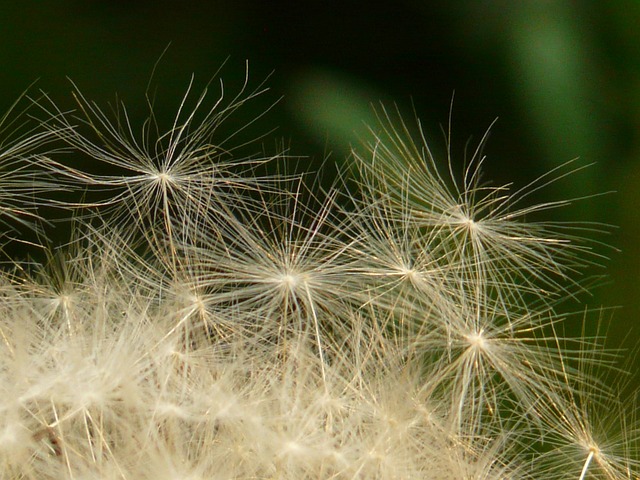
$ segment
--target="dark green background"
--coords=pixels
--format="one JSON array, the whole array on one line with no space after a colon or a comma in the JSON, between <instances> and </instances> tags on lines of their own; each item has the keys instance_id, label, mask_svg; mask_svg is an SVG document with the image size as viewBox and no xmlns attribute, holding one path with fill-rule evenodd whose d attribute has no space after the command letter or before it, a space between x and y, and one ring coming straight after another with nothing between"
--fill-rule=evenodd
<instances>
[{"instance_id":1,"label":"dark green background","mask_svg":"<svg viewBox=\"0 0 640 480\"><path fill-rule=\"evenodd\" d=\"M278 126L275 136L290 144L293 153L321 159L330 151L332 161L339 162L365 121L371 121L370 102L395 101L410 117L413 104L437 153L445 148L440 126L446 124L454 90L453 139L460 162L468 138L478 139L497 116L487 149L486 178L501 184L513 180L519 187L551 168L575 157L596 165L545 190L536 200L551 200L617 190L616 194L590 199L553 216L607 223L620 226L603 240L622 251L603 250L609 257L607 283L585 299L590 305L623 306L614 312L611 332L617 337L640 338L640 214L640 1L412 1L378 2L158 1L51 0L12 2L2 0L0 26L0 105L4 111L32 81L39 79L33 90L43 89L63 108L72 108L70 77L88 98L105 105L117 95L127 103L131 117L141 122L145 114L144 93L154 65L169 43L155 76L159 113L171 116L193 73L197 91L203 87L228 57L221 74L230 93L237 90L247 59L254 86L272 73L268 83L272 92L249 108L263 109L282 96L280 103L254 128L266 130Z\"/></svg>"}]
</instances>

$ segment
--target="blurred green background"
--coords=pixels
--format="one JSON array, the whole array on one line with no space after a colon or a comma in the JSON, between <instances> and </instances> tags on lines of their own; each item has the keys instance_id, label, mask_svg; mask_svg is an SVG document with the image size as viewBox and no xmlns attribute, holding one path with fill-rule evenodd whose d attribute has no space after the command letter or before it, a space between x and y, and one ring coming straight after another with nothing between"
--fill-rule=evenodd
<instances>
[{"instance_id":1,"label":"blurred green background","mask_svg":"<svg viewBox=\"0 0 640 480\"><path fill-rule=\"evenodd\" d=\"M512 181L519 187L553 167L576 157L596 165L546 189L532 200L552 200L611 191L618 192L580 202L566 210L548 213L558 219L579 219L616 225L610 236L597 238L621 250L606 249L608 278L586 301L591 305L618 306L610 332L618 338L640 339L640 92L640 1L427 1L409 0L381 3L346 0L339 2L280 2L217 0L53 0L4 2L0 27L0 106L4 111L32 81L64 108L73 108L69 76L86 96L104 106L117 94L128 106L131 117L141 123L146 113L144 95L154 65L169 44L155 75L159 114L170 118L194 73L196 91L203 88L227 58L221 73L229 95L237 91L244 76L245 61L249 60L251 84L257 85L268 76L269 94L248 108L252 116L282 97L278 105L253 128L264 131L277 127L275 135L289 145L293 154L311 156L317 163L330 154L330 161L338 163L372 119L371 102L396 102L407 116L417 113L436 153L444 153L444 138L440 128L446 126L453 92L453 150L461 164L466 141L477 141L497 116L487 148L486 179L500 184Z\"/></svg>"}]
</instances>

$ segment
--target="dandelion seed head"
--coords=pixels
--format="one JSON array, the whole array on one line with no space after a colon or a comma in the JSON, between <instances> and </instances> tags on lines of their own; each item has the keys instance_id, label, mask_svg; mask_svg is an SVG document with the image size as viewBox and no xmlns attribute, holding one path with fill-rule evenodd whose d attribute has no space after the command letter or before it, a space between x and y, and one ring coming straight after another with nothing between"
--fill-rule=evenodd
<instances>
[{"instance_id":1,"label":"dandelion seed head","mask_svg":"<svg viewBox=\"0 0 640 480\"><path fill-rule=\"evenodd\" d=\"M291 455L293 456L301 454L304 450L304 446L298 442L294 440L287 440L283 442L281 450L281 455L285 456L287 455Z\"/></svg>"},{"instance_id":2,"label":"dandelion seed head","mask_svg":"<svg viewBox=\"0 0 640 480\"><path fill-rule=\"evenodd\" d=\"M202 315L206 314L207 310L204 297L200 292L195 291L191 291L186 294L188 305L193 308L198 314Z\"/></svg>"},{"instance_id":3,"label":"dandelion seed head","mask_svg":"<svg viewBox=\"0 0 640 480\"><path fill-rule=\"evenodd\" d=\"M555 223L527 223L533 215L568 202L522 206L529 195L569 173L557 169L517 191L481 183L482 142L458 179L448 144L444 167L430 152L420 128L416 142L404 120L382 113L366 156L354 152L355 180L326 191L305 185L305 178L257 173L269 158L243 157L232 144L244 127L220 139L219 124L262 89L242 90L227 103L223 94L206 109L206 92L191 100L191 83L168 130L152 111L140 128L133 125L123 105L110 116L76 90L80 117L55 109L41 126L45 133L0 145L0 167L20 166L15 179L0 168L0 215L19 216L36 210L19 204L53 189L54 177L98 200L68 204L82 217L67 256L50 253L47 265L13 262L14 271L0 270L0 477L7 480L45 478L155 478L159 479L242 478L472 478L476 479L637 478L640 435L635 414L622 415L628 407L616 399L616 410L603 418L599 403L612 393L601 382L589 390L593 376L577 360L589 347L589 338L576 338L577 352L566 348L555 301L572 290L563 283L584 264L573 237ZM44 160L44 181L33 180L31 148L46 148L50 138L118 172L96 174ZM593 356L592 363L607 366L608 356ZM16 151L27 163L13 162ZM342 187L348 206L340 203Z\"/></svg>"},{"instance_id":4,"label":"dandelion seed head","mask_svg":"<svg viewBox=\"0 0 640 480\"><path fill-rule=\"evenodd\" d=\"M171 185L171 184L175 183L175 179L171 174L166 171L160 171L157 173L151 174L150 177L158 183L163 186Z\"/></svg>"},{"instance_id":5,"label":"dandelion seed head","mask_svg":"<svg viewBox=\"0 0 640 480\"><path fill-rule=\"evenodd\" d=\"M472 207L471 205L461 204L457 204L452 207L452 212L449 216L451 220L459 224L468 225L470 228L476 224L474 217L470 212Z\"/></svg>"},{"instance_id":6,"label":"dandelion seed head","mask_svg":"<svg viewBox=\"0 0 640 480\"><path fill-rule=\"evenodd\" d=\"M398 270L401 276L413 282L417 281L419 278L419 274L416 269L413 268L409 266L399 266Z\"/></svg>"},{"instance_id":7,"label":"dandelion seed head","mask_svg":"<svg viewBox=\"0 0 640 480\"><path fill-rule=\"evenodd\" d=\"M304 284L306 280L306 275L300 274L295 271L291 270L280 274L275 277L274 281L282 286L282 288L290 291L294 291L297 287Z\"/></svg>"},{"instance_id":8,"label":"dandelion seed head","mask_svg":"<svg viewBox=\"0 0 640 480\"><path fill-rule=\"evenodd\" d=\"M8 421L0 430L0 451L0 455L22 449L25 445L29 443L29 432L21 422L16 420L12 421Z\"/></svg>"},{"instance_id":9,"label":"dandelion seed head","mask_svg":"<svg viewBox=\"0 0 640 480\"><path fill-rule=\"evenodd\" d=\"M175 418L187 420L192 419L193 417L188 410L181 405L174 402L160 401L155 404L154 410L154 415L157 415L162 418Z\"/></svg>"},{"instance_id":10,"label":"dandelion seed head","mask_svg":"<svg viewBox=\"0 0 640 480\"><path fill-rule=\"evenodd\" d=\"M469 217L467 217L462 219L462 224L466 226L470 231L474 231L479 229L480 228L480 224L476 222L473 218Z\"/></svg>"},{"instance_id":11,"label":"dandelion seed head","mask_svg":"<svg viewBox=\"0 0 640 480\"><path fill-rule=\"evenodd\" d=\"M478 350L486 351L489 347L489 343L486 338L484 334L483 330L479 330L479 331L466 335L466 339L471 349L472 348Z\"/></svg>"}]
</instances>

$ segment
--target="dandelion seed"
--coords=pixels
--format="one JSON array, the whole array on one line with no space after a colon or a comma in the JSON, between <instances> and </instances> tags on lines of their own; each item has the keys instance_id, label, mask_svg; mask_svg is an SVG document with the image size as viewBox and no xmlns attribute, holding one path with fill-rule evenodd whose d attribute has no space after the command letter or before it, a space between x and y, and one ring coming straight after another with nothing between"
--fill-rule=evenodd
<instances>
[{"instance_id":1,"label":"dandelion seed","mask_svg":"<svg viewBox=\"0 0 640 480\"><path fill-rule=\"evenodd\" d=\"M75 98L84 117L72 118L58 111L53 101L48 125L52 135L58 137L72 148L105 165L119 170L121 174L107 175L90 173L61 164L56 164L58 175L83 187L87 186L106 192L109 196L104 200L80 202L75 206L97 209L100 215L109 217L112 224L133 223L139 229L162 227L172 243L181 232L174 232L186 218L197 216L189 221L207 221L209 228L217 228L220 223L233 218L233 210L239 205L248 205L252 202L248 191L275 191L279 177L253 175L257 167L276 159L279 155L259 157L233 158L234 148L226 145L244 126L226 137L216 138L220 125L245 103L264 92L261 84L254 91L248 91L248 76L240 91L225 104L223 83L220 83L220 94L209 110L204 110L207 89L197 97L191 111L187 111L193 87L193 77L179 105L174 121L165 133L161 133L151 100L147 100L150 111L138 134L132 124L125 105L117 105L114 119L89 100L75 87ZM80 126L74 125L79 120Z\"/></svg>"}]
</instances>

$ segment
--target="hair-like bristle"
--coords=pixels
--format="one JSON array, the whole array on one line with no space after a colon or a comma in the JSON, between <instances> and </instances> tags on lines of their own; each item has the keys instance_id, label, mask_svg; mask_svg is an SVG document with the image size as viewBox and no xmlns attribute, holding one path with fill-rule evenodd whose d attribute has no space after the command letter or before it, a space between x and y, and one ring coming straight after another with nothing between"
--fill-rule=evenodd
<instances>
[{"instance_id":1,"label":"hair-like bristle","mask_svg":"<svg viewBox=\"0 0 640 480\"><path fill-rule=\"evenodd\" d=\"M36 225L40 206L66 208L74 229L71 241L56 247L45 241L47 225L38 226L36 240L19 239L36 247L31 259L10 261L0 273L0 480L37 479L360 479L632 479L640 473L635 405L619 398L620 388L605 375L617 372L616 356L602 348L602 338L562 334L565 323L579 315L559 313L559 304L587 287L577 275L600 258L590 250L589 225L560 225L539 218L549 209L569 205L569 199L527 206L530 194L582 168L569 162L520 189L481 183L484 138L461 176L455 175L452 158L434 158L417 122L415 131L398 113L382 107L367 143L353 151L348 179L322 191L310 177L269 173L265 163L287 162L285 153L235 157L244 126L218 139L219 126L264 89L245 86L230 100L204 92L193 100L190 83L172 123L163 131L148 98L149 116L141 126L134 126L122 104L112 116L75 89L78 112L61 112L47 96L35 102L45 116L22 133L9 135L16 108L2 118L0 148L0 212L8 240L12 223ZM65 200L49 195L58 188L79 196ZM74 155L90 159L98 168L74 165Z\"/></svg>"}]
</instances>

